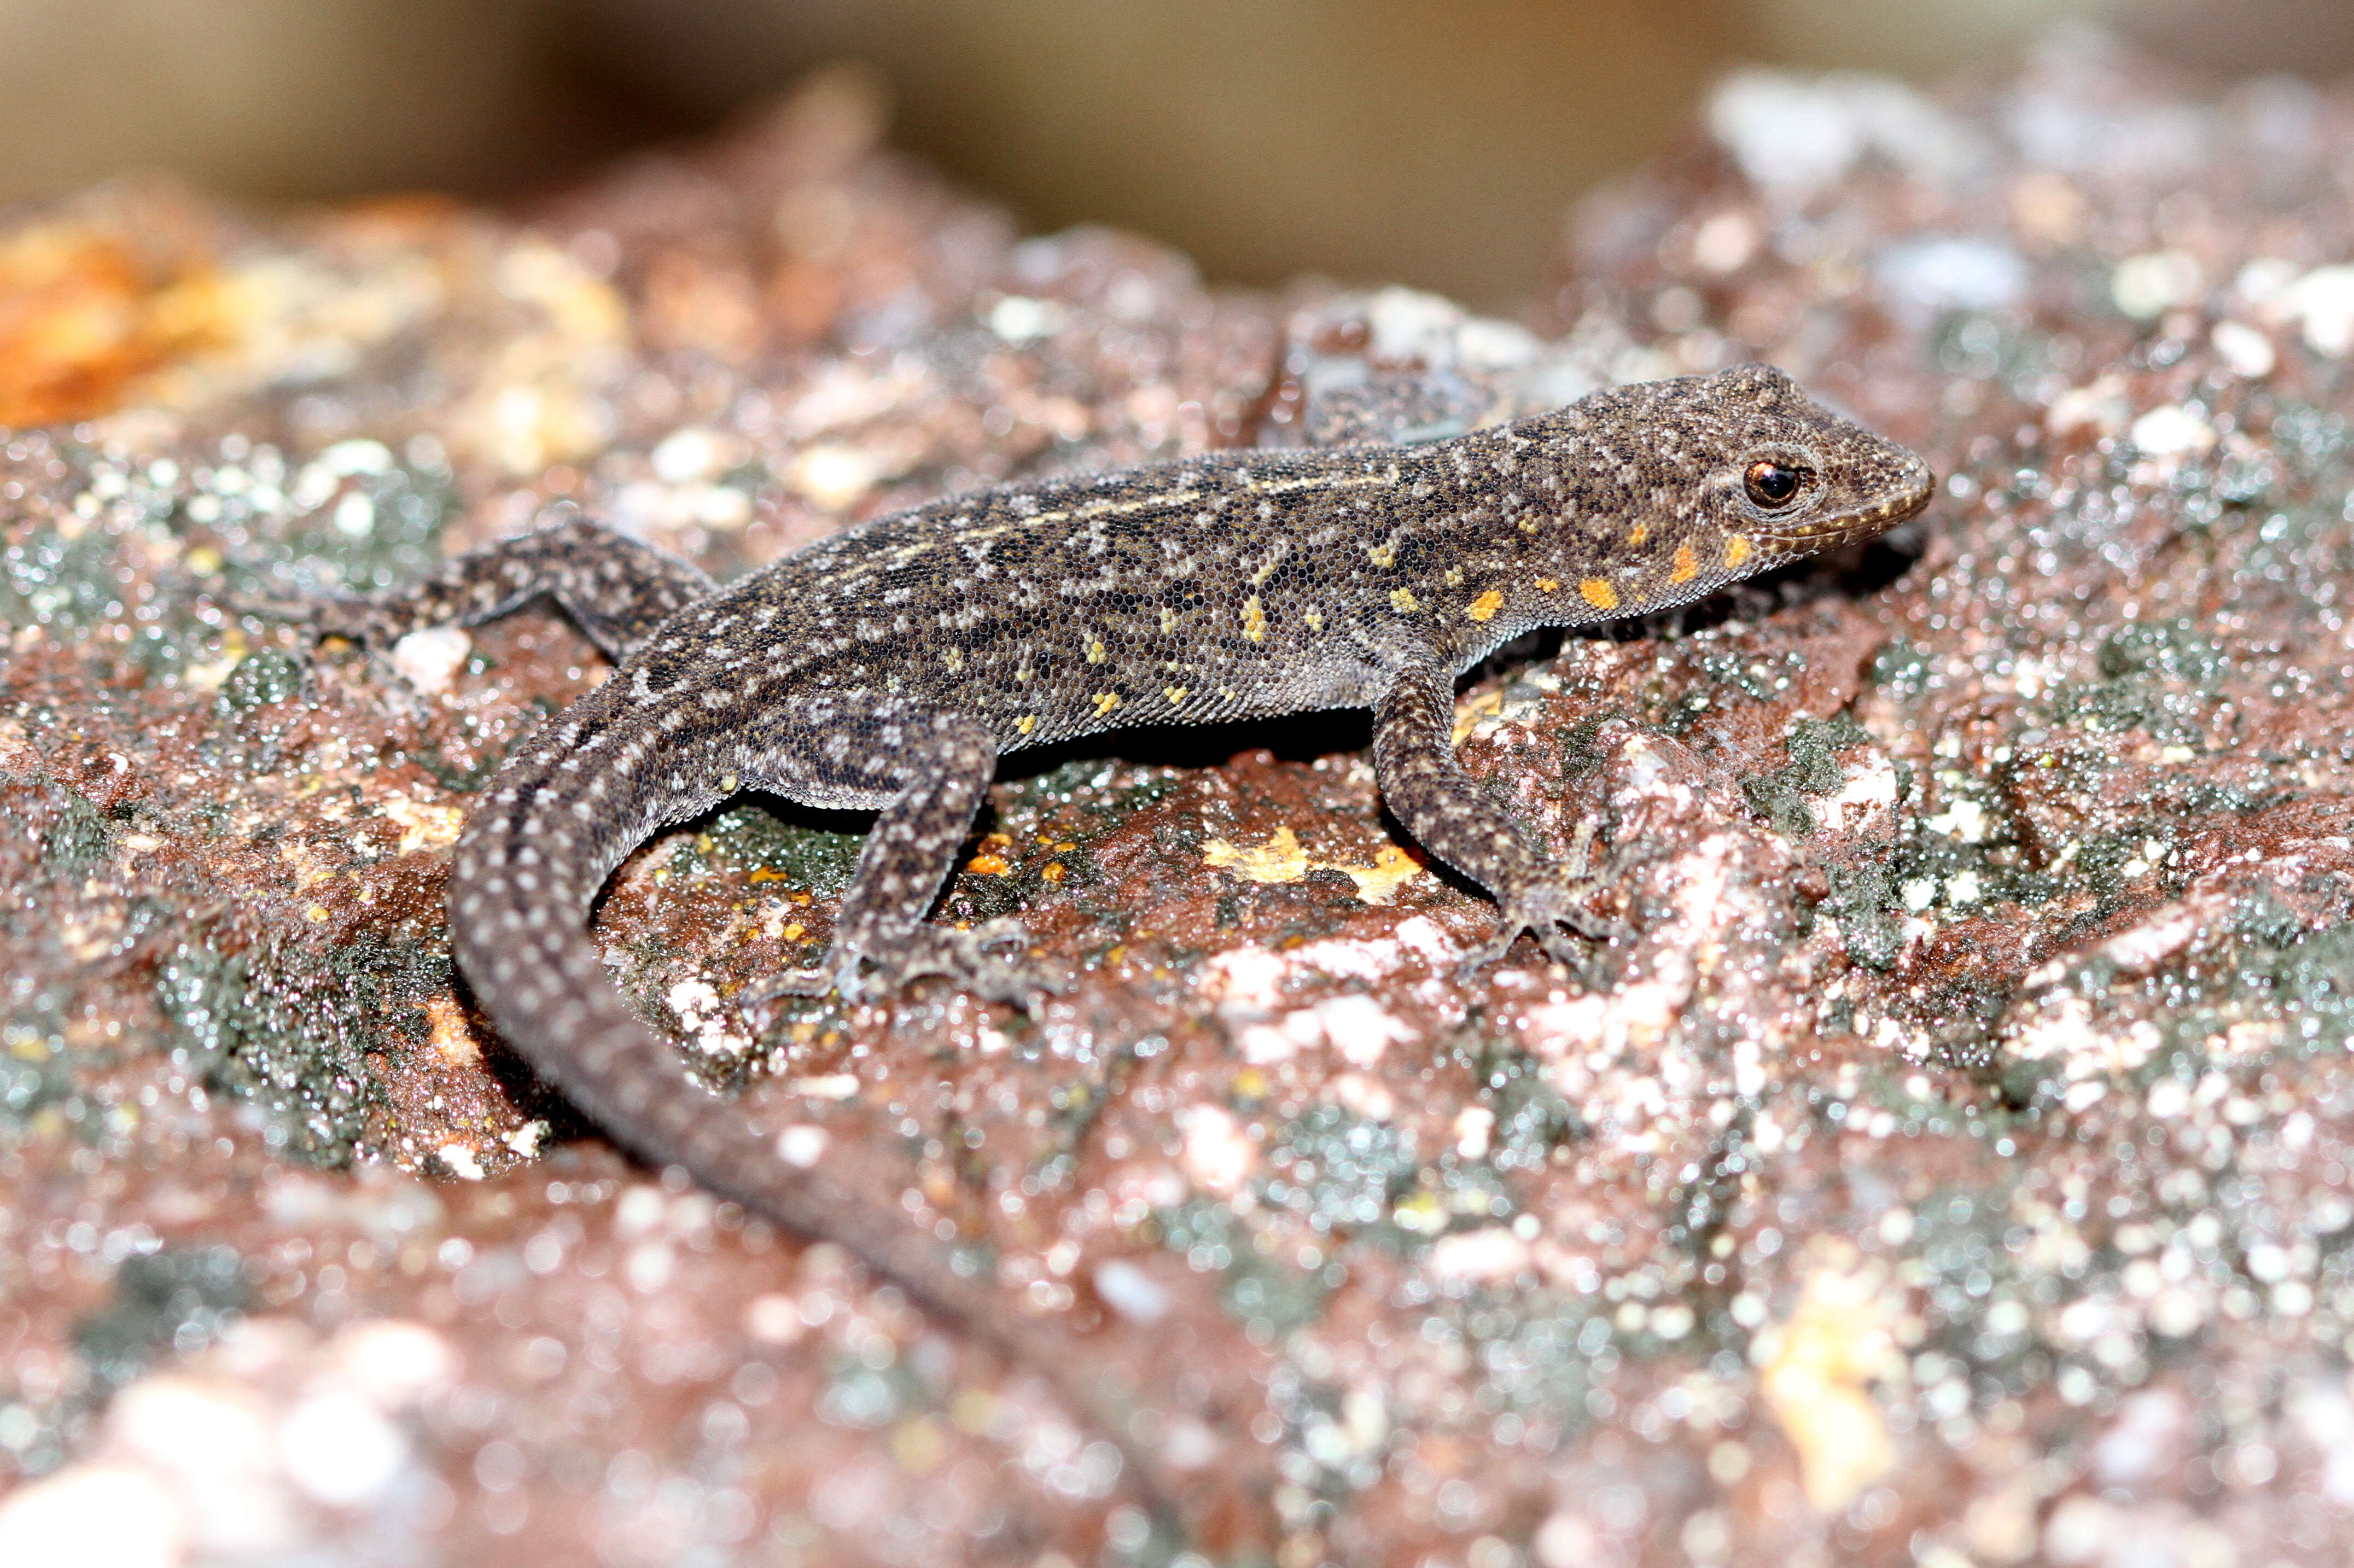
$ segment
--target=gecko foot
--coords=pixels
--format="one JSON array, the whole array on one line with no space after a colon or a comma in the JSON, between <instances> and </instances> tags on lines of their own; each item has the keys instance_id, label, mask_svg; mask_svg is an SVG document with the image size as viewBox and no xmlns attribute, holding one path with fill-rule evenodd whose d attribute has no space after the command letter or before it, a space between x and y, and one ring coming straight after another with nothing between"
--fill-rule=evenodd
<instances>
[{"instance_id":1,"label":"gecko foot","mask_svg":"<svg viewBox=\"0 0 2354 1568\"><path fill-rule=\"evenodd\" d=\"M1632 938L1633 932L1623 925L1593 915L1583 906L1583 901L1603 885L1597 878L1529 887L1503 901L1503 913L1490 939L1469 954L1458 964L1458 977L1468 980L1489 966L1503 959L1523 930L1531 934L1550 959L1568 965L1582 959L1583 949L1560 929L1564 927L1596 943Z\"/></svg>"},{"instance_id":2,"label":"gecko foot","mask_svg":"<svg viewBox=\"0 0 2354 1568\"><path fill-rule=\"evenodd\" d=\"M362 597L323 593L299 597L284 598L222 592L217 596L221 603L238 614L301 625L316 638L342 637L377 651L387 650L398 639L392 620L381 607Z\"/></svg>"},{"instance_id":3,"label":"gecko foot","mask_svg":"<svg viewBox=\"0 0 2354 1568\"><path fill-rule=\"evenodd\" d=\"M1028 936L1018 921L1004 917L968 930L926 925L894 936L888 955L881 958L837 941L817 968L789 972L775 979L760 993L762 1001L779 994L814 996L835 991L852 1003L879 999L919 976L938 975L992 1001L1005 1001L1034 1013L1048 996L1063 989L1016 957L991 950L1010 948L1017 954L1027 946Z\"/></svg>"},{"instance_id":4,"label":"gecko foot","mask_svg":"<svg viewBox=\"0 0 2354 1568\"><path fill-rule=\"evenodd\" d=\"M1596 823L1590 818L1580 825L1569 857L1553 877L1500 894L1500 919L1490 940L1466 957L1458 966L1458 977L1468 980L1487 967L1503 959L1523 930L1531 934L1550 959L1564 964L1575 963L1583 956L1580 948L1561 930L1564 926L1592 941L1606 942L1633 938L1630 927L1595 915L1585 906L1587 899L1613 880L1607 872L1598 874L1589 869Z\"/></svg>"},{"instance_id":5,"label":"gecko foot","mask_svg":"<svg viewBox=\"0 0 2354 1568\"><path fill-rule=\"evenodd\" d=\"M398 637L398 630L381 609L357 598L329 595L283 599L239 595L222 595L219 600L237 613L289 623L300 629L298 635L312 649L330 638L342 638L358 645L371 679L384 691L386 701L399 717L413 723L423 722L435 711L435 705L417 689L391 654Z\"/></svg>"}]
</instances>

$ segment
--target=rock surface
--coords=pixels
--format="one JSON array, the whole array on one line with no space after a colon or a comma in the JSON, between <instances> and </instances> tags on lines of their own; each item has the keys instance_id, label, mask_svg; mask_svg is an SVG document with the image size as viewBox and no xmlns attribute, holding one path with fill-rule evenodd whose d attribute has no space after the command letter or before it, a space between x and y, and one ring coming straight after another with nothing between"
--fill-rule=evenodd
<instances>
[{"instance_id":1,"label":"rock surface","mask_svg":"<svg viewBox=\"0 0 2354 1568\"><path fill-rule=\"evenodd\" d=\"M502 1059L451 975L439 896L450 842L504 747L604 670L577 632L537 612L366 657L237 613L238 596L389 581L557 505L583 505L727 574L905 502L1005 477L1327 434L1413 406L1450 429L1626 380L1766 357L1934 460L1945 492L1907 533L1672 618L1519 651L1469 683L1458 719L1469 764L1563 842L1590 815L1618 851L1632 942L1559 969L1529 954L1467 987L1451 962L1491 918L1380 816L1359 718L1134 736L1009 771L943 915L1018 915L1079 983L1036 1022L952 992L748 1012L747 988L822 943L862 824L744 803L650 844L616 878L598 924L615 973L718 1092L743 1092L792 1149L844 1163L1080 1331L1149 1329L1175 1367L1164 1449L1204 1478L1187 1563L2248 1564L2341 1561L2354 1546L2354 99L2272 82L2201 99L2081 35L1934 99L1873 78L1733 78L1691 150L1585 212L1526 327L1400 291L1242 298L1204 289L1182 259L1104 231L1034 238L891 154L854 84L823 79L726 143L625 167L516 221L415 201L261 225L163 188L101 191L0 235L0 793L16 830L0 838L0 1562L1113 1564L1168 1560L1108 1443L845 1262L620 1159Z\"/></svg>"}]
</instances>

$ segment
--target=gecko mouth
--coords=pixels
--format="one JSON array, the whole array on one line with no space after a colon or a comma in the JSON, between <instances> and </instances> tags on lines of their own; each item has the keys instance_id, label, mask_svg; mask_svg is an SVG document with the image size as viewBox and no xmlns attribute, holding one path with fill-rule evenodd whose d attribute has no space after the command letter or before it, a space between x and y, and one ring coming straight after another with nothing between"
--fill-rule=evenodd
<instances>
[{"instance_id":1,"label":"gecko mouth","mask_svg":"<svg viewBox=\"0 0 2354 1568\"><path fill-rule=\"evenodd\" d=\"M1818 551L1875 537L1924 511L1935 494L1935 474L1924 462L1900 493L1875 505L1846 511L1798 527L1778 530L1765 528L1754 530L1759 538L1789 548Z\"/></svg>"}]
</instances>

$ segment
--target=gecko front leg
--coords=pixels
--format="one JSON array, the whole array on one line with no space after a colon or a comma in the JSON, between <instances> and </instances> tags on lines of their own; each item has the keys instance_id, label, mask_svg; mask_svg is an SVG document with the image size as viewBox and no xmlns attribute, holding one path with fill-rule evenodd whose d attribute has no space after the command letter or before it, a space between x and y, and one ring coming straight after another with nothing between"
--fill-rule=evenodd
<instances>
[{"instance_id":1,"label":"gecko front leg","mask_svg":"<svg viewBox=\"0 0 2354 1568\"><path fill-rule=\"evenodd\" d=\"M861 853L851 885L843 896L829 950L816 969L782 975L769 989L777 993L815 995L832 988L852 1002L874 995L887 995L907 980L924 975L940 974L989 998L1031 1007L1048 988L1016 960L991 956L989 948L1027 943L1019 923L1006 918L970 931L930 925L925 916L952 871L994 770L998 748L986 729L959 715L941 714L906 721L897 767L899 791L884 806Z\"/></svg>"},{"instance_id":2,"label":"gecko front leg","mask_svg":"<svg viewBox=\"0 0 2354 1568\"><path fill-rule=\"evenodd\" d=\"M1605 885L1588 867L1592 824L1582 827L1568 862L1554 862L1528 829L1495 805L1464 769L1453 747L1453 679L1437 657L1423 652L1396 671L1375 705L1373 748L1379 790L1390 810L1426 849L1491 893L1502 915L1493 938L1463 961L1467 973L1501 959L1522 930L1530 931L1551 958L1573 962L1577 951L1559 931L1564 926L1597 941L1624 934L1618 927L1588 912L1584 902Z\"/></svg>"},{"instance_id":3,"label":"gecko front leg","mask_svg":"<svg viewBox=\"0 0 2354 1568\"><path fill-rule=\"evenodd\" d=\"M420 581L380 593L326 599L306 608L306 618L323 634L349 636L380 653L411 632L444 623L474 624L504 614L541 595L551 598L610 659L622 659L673 614L716 591L713 580L692 563L582 517L571 516L529 533L497 541L450 559Z\"/></svg>"}]
</instances>

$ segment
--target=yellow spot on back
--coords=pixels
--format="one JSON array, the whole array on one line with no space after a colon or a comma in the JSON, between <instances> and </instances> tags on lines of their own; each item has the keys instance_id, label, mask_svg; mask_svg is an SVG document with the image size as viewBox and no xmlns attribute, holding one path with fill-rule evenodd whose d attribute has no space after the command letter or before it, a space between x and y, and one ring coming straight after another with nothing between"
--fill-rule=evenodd
<instances>
[{"instance_id":1,"label":"yellow spot on back","mask_svg":"<svg viewBox=\"0 0 2354 1568\"><path fill-rule=\"evenodd\" d=\"M1536 580L1536 587L1542 591L1549 594L1557 590L1560 586L1558 580L1549 577L1541 577Z\"/></svg>"},{"instance_id":2,"label":"yellow spot on back","mask_svg":"<svg viewBox=\"0 0 2354 1568\"><path fill-rule=\"evenodd\" d=\"M722 793L731 795L737 792L739 788L739 780L737 775L730 773L721 778L718 788Z\"/></svg>"},{"instance_id":3,"label":"yellow spot on back","mask_svg":"<svg viewBox=\"0 0 2354 1568\"><path fill-rule=\"evenodd\" d=\"M1725 551L1725 561L1728 569L1737 569L1751 553L1751 543L1744 536L1734 535L1727 540Z\"/></svg>"},{"instance_id":4,"label":"yellow spot on back","mask_svg":"<svg viewBox=\"0 0 2354 1568\"><path fill-rule=\"evenodd\" d=\"M1518 525L1522 532L1533 536L1538 531L1539 524L1537 519L1532 516L1523 518L1519 522Z\"/></svg>"},{"instance_id":5,"label":"yellow spot on back","mask_svg":"<svg viewBox=\"0 0 2354 1568\"><path fill-rule=\"evenodd\" d=\"M1160 612L1160 623L1161 631L1165 634L1173 632L1177 623L1177 618L1173 609L1163 607Z\"/></svg>"},{"instance_id":6,"label":"yellow spot on back","mask_svg":"<svg viewBox=\"0 0 2354 1568\"><path fill-rule=\"evenodd\" d=\"M951 673L961 672L965 662L963 650L953 646L948 651L945 661L948 670Z\"/></svg>"},{"instance_id":7,"label":"yellow spot on back","mask_svg":"<svg viewBox=\"0 0 2354 1568\"><path fill-rule=\"evenodd\" d=\"M1456 587L1460 585L1464 575L1460 567L1454 567L1447 570L1445 575L1445 584L1449 587Z\"/></svg>"},{"instance_id":8,"label":"yellow spot on back","mask_svg":"<svg viewBox=\"0 0 2354 1568\"><path fill-rule=\"evenodd\" d=\"M1095 694L1094 701L1096 705L1096 715L1099 717L1108 714L1119 703L1120 699L1117 693L1107 692Z\"/></svg>"},{"instance_id":9,"label":"yellow spot on back","mask_svg":"<svg viewBox=\"0 0 2354 1568\"><path fill-rule=\"evenodd\" d=\"M1087 645L1087 662L1091 663L1102 662L1106 655L1105 644L1098 639L1091 638Z\"/></svg>"},{"instance_id":10,"label":"yellow spot on back","mask_svg":"<svg viewBox=\"0 0 2354 1568\"><path fill-rule=\"evenodd\" d=\"M1254 595L1246 599L1242 607L1241 614L1244 634L1246 640L1256 643L1264 641L1267 624L1259 598Z\"/></svg>"},{"instance_id":11,"label":"yellow spot on back","mask_svg":"<svg viewBox=\"0 0 2354 1568\"><path fill-rule=\"evenodd\" d=\"M1385 544L1382 546L1368 547L1367 552L1370 561L1378 567L1388 568L1395 564L1395 549L1393 544Z\"/></svg>"},{"instance_id":12,"label":"yellow spot on back","mask_svg":"<svg viewBox=\"0 0 2354 1568\"><path fill-rule=\"evenodd\" d=\"M1189 692L1189 688L1181 686L1164 687L1164 694L1172 705L1182 705Z\"/></svg>"},{"instance_id":13,"label":"yellow spot on back","mask_svg":"<svg viewBox=\"0 0 2354 1568\"><path fill-rule=\"evenodd\" d=\"M1016 728L1020 735L1025 737L1032 734L1038 722L1035 715L1022 715L1016 722Z\"/></svg>"},{"instance_id":14,"label":"yellow spot on back","mask_svg":"<svg viewBox=\"0 0 2354 1568\"><path fill-rule=\"evenodd\" d=\"M1617 592L1607 581L1600 578L1586 578L1579 583L1579 593L1595 608L1606 611L1617 609L1619 602Z\"/></svg>"},{"instance_id":15,"label":"yellow spot on back","mask_svg":"<svg viewBox=\"0 0 2354 1568\"><path fill-rule=\"evenodd\" d=\"M1670 582L1681 585L1697 575L1697 563L1695 554L1689 544L1679 544L1673 554Z\"/></svg>"},{"instance_id":16,"label":"yellow spot on back","mask_svg":"<svg viewBox=\"0 0 2354 1568\"><path fill-rule=\"evenodd\" d=\"M1419 609L1419 602L1409 589L1402 588L1393 590L1390 596L1394 608L1402 613L1410 613Z\"/></svg>"},{"instance_id":17,"label":"yellow spot on back","mask_svg":"<svg viewBox=\"0 0 2354 1568\"><path fill-rule=\"evenodd\" d=\"M1629 531L1627 536L1627 542L1629 546L1639 546L1647 541L1649 533L1648 523L1638 522Z\"/></svg>"},{"instance_id":18,"label":"yellow spot on back","mask_svg":"<svg viewBox=\"0 0 2354 1568\"><path fill-rule=\"evenodd\" d=\"M1490 620L1502 605L1503 598L1500 590L1490 588L1467 606L1465 611L1468 617L1476 622L1484 622Z\"/></svg>"},{"instance_id":19,"label":"yellow spot on back","mask_svg":"<svg viewBox=\"0 0 2354 1568\"><path fill-rule=\"evenodd\" d=\"M1320 609L1310 608L1305 613L1305 620L1311 630L1319 633L1322 631L1324 623Z\"/></svg>"}]
</instances>

